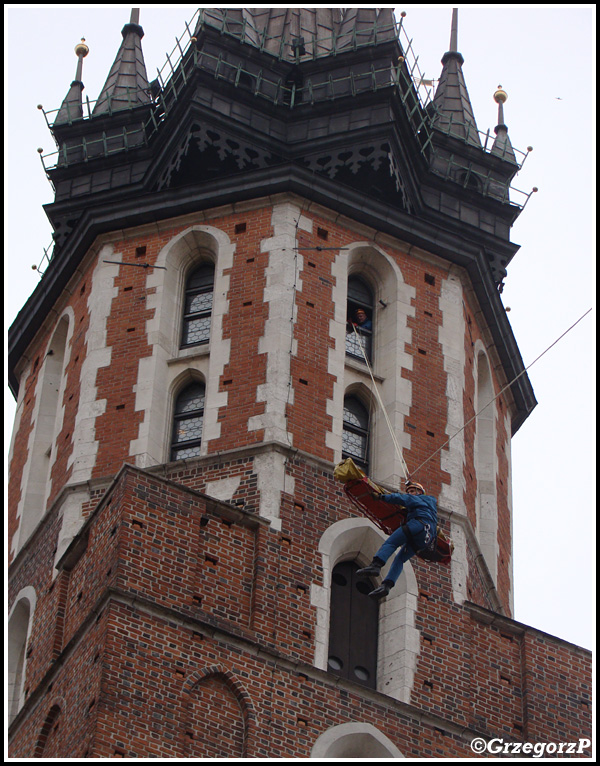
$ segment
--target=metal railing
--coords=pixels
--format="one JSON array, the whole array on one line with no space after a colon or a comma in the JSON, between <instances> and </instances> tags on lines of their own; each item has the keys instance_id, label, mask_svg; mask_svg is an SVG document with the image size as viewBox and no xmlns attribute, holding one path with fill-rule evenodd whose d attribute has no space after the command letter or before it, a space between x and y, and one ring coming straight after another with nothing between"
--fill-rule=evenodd
<instances>
[{"instance_id":1,"label":"metal railing","mask_svg":"<svg viewBox=\"0 0 600 766\"><path fill-rule=\"evenodd\" d=\"M251 71L243 66L227 61L221 54L215 55L196 47L196 34L205 26L216 28L222 34L241 39L278 58L283 58L283 40L276 53L272 53L273 41L281 39L266 35L266 31L257 36L256 30L245 18L240 22L225 18L220 23L204 9L199 8L182 34L146 92L150 101L145 104L140 102L138 93L121 87L118 98L101 98L107 104L101 115L94 115L94 107L100 102L85 99L85 113L71 116L67 113L67 123L90 121L125 111L139 112L139 120L131 126L108 132L103 130L92 138L81 138L81 142L74 145L63 144L55 152L40 155L43 167L51 183L50 171L55 168L127 151L134 147L148 144L160 129L170 111L177 102L194 69L198 68L219 80L225 80L235 87L246 90L254 96L291 109L301 106L388 88L397 92L405 107L414 132L420 135L420 149L424 153L434 154L433 129L456 136L456 128L461 127L468 142L475 128L471 125L460 125L451 119L445 124L436 123L433 102L433 80L428 80L421 71L413 46L404 29L403 18L394 22L393 31L403 53L397 63L378 68L371 65L358 65L350 72L338 77L331 75L311 78L301 85L274 78L263 70ZM382 38L388 39L392 26L375 26L359 31L354 28L348 45L348 34L316 39L305 44L312 52L304 54L301 60L342 54L348 51L378 45ZM474 176L481 192L509 202L511 189L520 197L525 197L522 207L530 196L507 185L505 191L498 195L498 181L451 157L442 176L456 180L456 170L464 171L465 185ZM49 128L53 126L60 109L47 112L40 106ZM480 140L482 151L486 152L490 134L477 133L485 140ZM514 150L524 160L528 154ZM51 259L45 250L44 264ZM343 46L337 46L342 37L346 41Z\"/></svg>"},{"instance_id":2,"label":"metal railing","mask_svg":"<svg viewBox=\"0 0 600 766\"><path fill-rule=\"evenodd\" d=\"M245 41L252 27L244 17L241 27L241 35L233 32L232 26L240 27L239 22L223 17L221 24L205 9L199 8L171 51L166 54L166 62L157 72L157 76L153 83L155 98L151 87L147 92L149 100L153 104L150 115L134 130L123 128L121 146L115 147L117 136L104 134L90 142L82 141L76 148L77 161L86 160L98 155L98 149L105 145L104 157L117 151L124 151L142 141L147 143L158 130L169 110L178 99L193 69L197 67L211 74L217 79L223 79L277 105L284 105L291 109L299 105L387 87L403 89L406 101L409 89L416 94L421 110L413 108L411 115L413 122L417 112L425 109L433 94L418 66L418 57L414 56L412 43L406 35L401 21L385 27L376 24L358 32L354 27L352 33L315 40L312 46L313 53L303 55L302 60L340 54L347 51L376 45L392 31L404 50L404 60L396 66L370 67L368 71L353 71L341 77L328 77L325 81L310 80L301 86L271 77L263 71L251 71L238 64L233 64L225 60L221 54L217 56L195 48L196 34L205 25L215 28L222 33ZM140 103L138 92L121 87L118 98L102 98L107 107L101 116L148 106ZM95 118L94 109L99 102L86 98L83 110L70 115L70 104L64 104L68 124ZM43 166L48 170L69 161L64 149L42 155ZM259 37L258 48L280 59L283 54L283 39L278 55L272 54L270 42L280 39L266 35L266 31ZM49 129L53 127L61 108L45 112L41 106ZM424 115L419 115L414 127L418 131L428 124ZM351 42L338 49L336 45L342 37L346 41L350 35Z\"/></svg>"}]
</instances>

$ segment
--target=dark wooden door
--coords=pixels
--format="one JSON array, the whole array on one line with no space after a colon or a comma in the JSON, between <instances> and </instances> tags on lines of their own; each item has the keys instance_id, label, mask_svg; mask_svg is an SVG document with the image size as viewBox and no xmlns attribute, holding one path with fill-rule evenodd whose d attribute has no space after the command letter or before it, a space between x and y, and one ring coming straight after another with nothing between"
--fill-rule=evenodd
<instances>
[{"instance_id":1,"label":"dark wooden door","mask_svg":"<svg viewBox=\"0 0 600 766\"><path fill-rule=\"evenodd\" d=\"M378 602L368 597L368 593L376 586L371 580L357 577L356 573L359 568L355 562L342 562L334 568L332 575L328 664L328 671L376 689L378 624Z\"/></svg>"}]
</instances>

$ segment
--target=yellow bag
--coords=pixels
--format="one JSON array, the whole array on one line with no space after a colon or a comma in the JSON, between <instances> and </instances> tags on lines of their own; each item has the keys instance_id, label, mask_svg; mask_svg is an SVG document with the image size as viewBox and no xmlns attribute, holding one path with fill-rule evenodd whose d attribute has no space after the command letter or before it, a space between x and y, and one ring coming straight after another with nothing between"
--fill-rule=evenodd
<instances>
[{"instance_id":1,"label":"yellow bag","mask_svg":"<svg viewBox=\"0 0 600 766\"><path fill-rule=\"evenodd\" d=\"M365 476L364 472L357 467L351 458L347 458L336 466L334 470L334 478L344 484L351 480L363 479Z\"/></svg>"}]
</instances>

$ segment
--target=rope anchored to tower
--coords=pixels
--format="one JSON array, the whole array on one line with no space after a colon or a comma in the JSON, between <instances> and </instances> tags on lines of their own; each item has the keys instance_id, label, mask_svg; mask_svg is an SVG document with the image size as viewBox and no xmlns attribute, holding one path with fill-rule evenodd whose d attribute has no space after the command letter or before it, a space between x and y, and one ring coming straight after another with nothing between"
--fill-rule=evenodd
<instances>
[{"instance_id":1,"label":"rope anchored to tower","mask_svg":"<svg viewBox=\"0 0 600 766\"><path fill-rule=\"evenodd\" d=\"M372 381L374 392L389 430L396 454L403 468L406 482L410 481L430 460L442 450L482 413L489 406L508 389L565 336L591 312L592 308L590 308L527 366L497 393L488 403L477 412L454 434L449 438L411 473L403 456L400 446L376 383L372 368L356 325L352 326Z\"/></svg>"}]
</instances>

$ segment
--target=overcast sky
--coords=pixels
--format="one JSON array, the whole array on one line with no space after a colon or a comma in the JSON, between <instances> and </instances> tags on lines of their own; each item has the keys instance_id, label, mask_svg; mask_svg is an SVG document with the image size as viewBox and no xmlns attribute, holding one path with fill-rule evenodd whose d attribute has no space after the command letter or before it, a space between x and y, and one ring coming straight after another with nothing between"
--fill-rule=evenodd
<instances>
[{"instance_id":1,"label":"overcast sky","mask_svg":"<svg viewBox=\"0 0 600 766\"><path fill-rule=\"evenodd\" d=\"M504 117L514 146L522 151L534 147L513 185L525 193L538 186L513 228L512 240L522 246L509 267L503 298L526 367L592 306L594 310L528 372L539 404L513 439L513 502L515 619L589 649L595 646L595 164L595 5L459 5L459 49L465 59L463 70L479 129L484 132L497 125L497 107L492 96L500 83L508 94ZM38 147L48 154L56 148L38 104L48 111L59 108L77 69L74 47L83 36L90 50L83 68L84 96L97 99L121 41L121 28L129 21L130 5L5 5L5 324L8 328L40 278L33 269L51 242L51 228L41 206L53 200L52 189L43 172ZM452 5L406 5L395 10L407 12L404 22L425 78L439 78L442 56L449 46ZM198 6L187 5L142 5L143 48L149 79L162 67ZM12 424L15 403L9 392L5 399L5 422Z\"/></svg>"}]
</instances>

